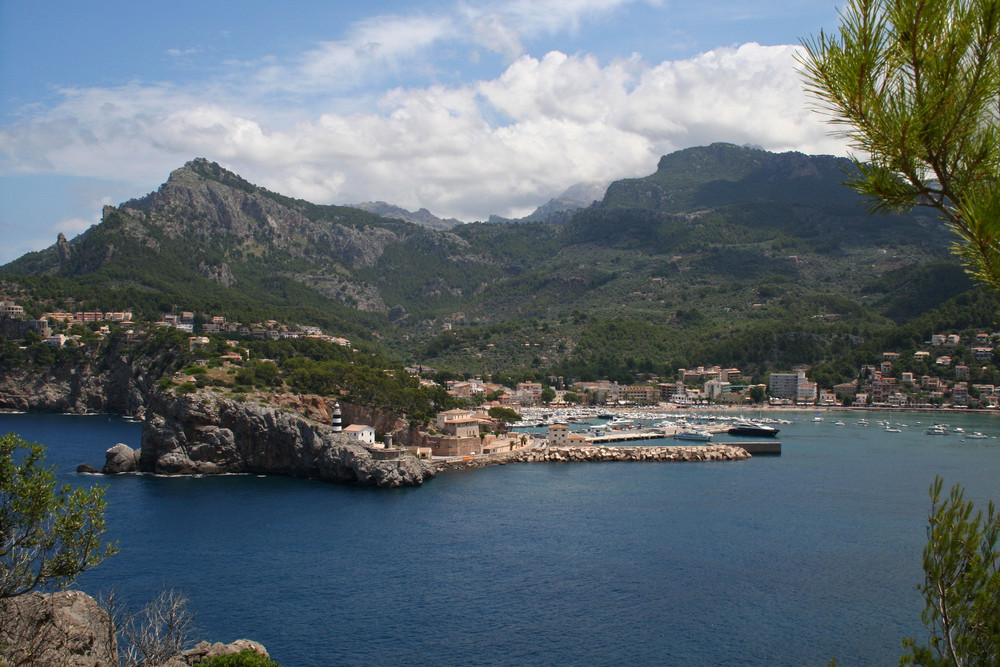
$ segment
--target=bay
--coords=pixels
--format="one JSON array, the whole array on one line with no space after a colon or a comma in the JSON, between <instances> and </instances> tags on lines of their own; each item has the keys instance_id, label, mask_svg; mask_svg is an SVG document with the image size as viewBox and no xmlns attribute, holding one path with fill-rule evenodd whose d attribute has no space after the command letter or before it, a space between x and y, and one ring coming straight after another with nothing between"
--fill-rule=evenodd
<instances>
[{"instance_id":1,"label":"bay","mask_svg":"<svg viewBox=\"0 0 1000 667\"><path fill-rule=\"evenodd\" d=\"M784 415L798 420L782 427L783 456L724 463L615 463L510 465L441 475L419 488L379 490L276 477L164 478L149 476L87 476L74 473L79 463L101 466L105 449L118 441L139 446L140 426L107 416L0 415L0 429L47 445L61 480L74 485L102 484L107 487L109 533L122 552L79 579L78 587L97 595L114 584L130 603L138 606L164 589L177 588L189 596L201 638L227 642L244 636L259 641L285 666L396 664L481 665L625 664L824 665L835 656L840 664L897 665L902 636L923 636L920 561L929 502L927 491L935 475L964 486L977 503L1000 498L1000 440L924 435L924 427L934 421L1000 435L1000 416L978 414L892 414L901 432L888 434L874 424L883 415L842 412L815 423L804 413ZM862 415L873 423L866 429L855 424Z\"/></svg>"}]
</instances>

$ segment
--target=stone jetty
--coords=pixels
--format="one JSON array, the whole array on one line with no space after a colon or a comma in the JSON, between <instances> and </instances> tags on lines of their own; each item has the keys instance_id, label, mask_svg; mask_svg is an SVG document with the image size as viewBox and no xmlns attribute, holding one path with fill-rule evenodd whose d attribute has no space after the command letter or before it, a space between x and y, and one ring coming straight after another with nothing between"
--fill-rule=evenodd
<instances>
[{"instance_id":1,"label":"stone jetty","mask_svg":"<svg viewBox=\"0 0 1000 667\"><path fill-rule=\"evenodd\" d=\"M473 457L434 462L439 471L456 470L517 463L568 462L637 462L641 461L660 462L734 461L750 458L750 454L740 446L722 444L667 446L649 446L543 447L531 448L497 455Z\"/></svg>"}]
</instances>

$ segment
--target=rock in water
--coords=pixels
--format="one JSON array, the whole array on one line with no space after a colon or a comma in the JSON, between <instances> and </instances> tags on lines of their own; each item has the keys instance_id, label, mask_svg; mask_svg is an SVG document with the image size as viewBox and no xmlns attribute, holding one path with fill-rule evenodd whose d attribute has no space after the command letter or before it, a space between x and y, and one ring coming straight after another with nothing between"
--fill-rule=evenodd
<instances>
[{"instance_id":1,"label":"rock in water","mask_svg":"<svg viewBox=\"0 0 1000 667\"><path fill-rule=\"evenodd\" d=\"M139 453L123 443L119 443L106 451L106 462L101 472L105 474L113 474L135 472L137 469L139 458Z\"/></svg>"}]
</instances>

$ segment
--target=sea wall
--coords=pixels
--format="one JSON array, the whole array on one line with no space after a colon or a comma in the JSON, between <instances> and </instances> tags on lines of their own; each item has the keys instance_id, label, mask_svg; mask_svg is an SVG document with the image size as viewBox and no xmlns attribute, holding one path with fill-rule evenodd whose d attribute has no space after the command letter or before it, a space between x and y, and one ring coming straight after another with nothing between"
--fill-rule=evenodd
<instances>
[{"instance_id":1,"label":"sea wall","mask_svg":"<svg viewBox=\"0 0 1000 667\"><path fill-rule=\"evenodd\" d=\"M235 401L206 391L183 395L162 392L154 394L148 402L139 454L132 456L120 444L110 450L105 473L129 472L129 466L120 466L115 462L135 461L137 471L161 474L214 474L237 473L277 474L372 486L391 487L419 485L434 475L433 466L404 453L395 460L377 460L355 440L341 433L335 433L329 425L310 420L296 413L251 401Z\"/></svg>"},{"instance_id":2,"label":"sea wall","mask_svg":"<svg viewBox=\"0 0 1000 667\"><path fill-rule=\"evenodd\" d=\"M439 471L473 468L514 463L567 462L636 462L645 461L656 462L732 461L750 458L750 454L738 446L718 444L704 445L676 446L626 446L618 447L608 446L586 447L542 447L525 449L503 454L449 461L436 462Z\"/></svg>"}]
</instances>

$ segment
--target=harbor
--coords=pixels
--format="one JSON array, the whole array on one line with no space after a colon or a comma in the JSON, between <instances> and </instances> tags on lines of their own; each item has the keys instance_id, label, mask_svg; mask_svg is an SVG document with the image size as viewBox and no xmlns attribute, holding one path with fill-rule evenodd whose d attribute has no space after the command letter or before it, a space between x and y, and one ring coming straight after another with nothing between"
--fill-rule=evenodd
<instances>
[{"instance_id":1,"label":"harbor","mask_svg":"<svg viewBox=\"0 0 1000 667\"><path fill-rule=\"evenodd\" d=\"M525 420L530 426L526 429L536 440L544 438L545 444L536 446L555 448L571 446L581 448L597 448L615 446L625 449L633 448L643 441L674 440L696 446L716 445L741 448L750 456L764 455L781 456L782 444L776 437L787 420L766 418L749 419L743 416L633 411L621 411L601 414L578 409L565 411L534 412L527 414Z\"/></svg>"}]
</instances>

